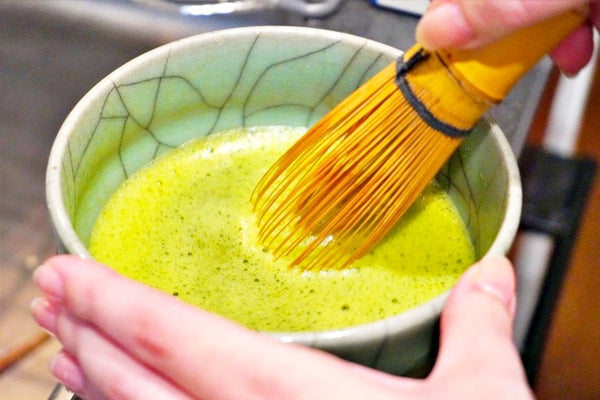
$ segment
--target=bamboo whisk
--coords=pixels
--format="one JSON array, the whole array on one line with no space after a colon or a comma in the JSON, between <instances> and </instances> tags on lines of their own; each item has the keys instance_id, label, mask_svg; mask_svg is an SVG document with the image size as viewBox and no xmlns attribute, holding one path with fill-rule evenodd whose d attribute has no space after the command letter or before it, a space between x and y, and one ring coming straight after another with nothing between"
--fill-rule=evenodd
<instances>
[{"instance_id":1,"label":"bamboo whisk","mask_svg":"<svg viewBox=\"0 0 600 400\"><path fill-rule=\"evenodd\" d=\"M574 11L522 30L507 38L481 49L427 52L417 45L407 51L403 58L389 65L340 103L312 127L273 165L259 182L252 196L260 228L259 241L272 248L276 257L293 256L292 265L307 270L346 267L373 248L389 231L435 176L485 111L502 100L511 88L538 60L585 20L581 14Z\"/></svg>"}]
</instances>

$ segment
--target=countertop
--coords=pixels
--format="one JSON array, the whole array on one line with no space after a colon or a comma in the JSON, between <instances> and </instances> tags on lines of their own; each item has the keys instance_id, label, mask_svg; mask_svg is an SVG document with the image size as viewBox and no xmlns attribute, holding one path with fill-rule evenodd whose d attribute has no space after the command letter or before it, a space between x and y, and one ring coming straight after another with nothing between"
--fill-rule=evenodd
<instances>
[{"instance_id":1,"label":"countertop","mask_svg":"<svg viewBox=\"0 0 600 400\"><path fill-rule=\"evenodd\" d=\"M336 13L326 18L306 18L277 10L237 17L182 17L168 11L152 10L128 0L98 1L8 1L0 2L0 187L0 354L37 334L39 330L30 318L29 303L37 294L31 283L31 272L42 260L56 252L45 206L44 187L45 165L54 136L69 111L83 94L105 75L131 58L163 43L196 33L233 26L255 24L305 25L347 32L377 40L402 49L408 48L413 43L413 33L417 17L378 9L365 0L347 0ZM504 130L515 152L520 153L550 69L550 63L544 60L520 82L503 104L494 109L491 114ZM0 375L0 394L5 399L46 399L56 384L47 369L49 358L60 348L53 338Z\"/></svg>"}]
</instances>

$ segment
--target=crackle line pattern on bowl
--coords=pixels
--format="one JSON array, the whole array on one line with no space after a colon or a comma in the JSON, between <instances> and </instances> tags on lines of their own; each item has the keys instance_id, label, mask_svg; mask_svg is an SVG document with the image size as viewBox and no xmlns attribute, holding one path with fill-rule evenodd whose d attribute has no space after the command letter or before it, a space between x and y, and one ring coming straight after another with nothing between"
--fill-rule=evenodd
<instances>
[{"instance_id":1,"label":"crackle line pattern on bowl","mask_svg":"<svg viewBox=\"0 0 600 400\"><path fill-rule=\"evenodd\" d=\"M517 172L502 165L502 161L498 158L485 158L485 146L499 146L503 148L499 151L510 151L507 147L497 144L487 132L491 129L496 129L486 121L482 121L474 129L467 140L459 148L441 171L437 175L436 179L449 194L458 210L470 234L476 256L481 257L491 248L507 211L507 194L509 175ZM498 253L503 253L509 249L498 249ZM483 177L492 177L487 179Z\"/></svg>"},{"instance_id":2,"label":"crackle line pattern on bowl","mask_svg":"<svg viewBox=\"0 0 600 400\"><path fill-rule=\"evenodd\" d=\"M91 228L89 218L82 220L76 210L96 207L98 191L87 191L90 186L101 185L106 187L105 193L109 193L132 173L159 155L191 139L238 126L253 126L277 123L277 114L286 113L286 125L305 126L311 125L335 104L386 64L387 60L382 54L358 57L364 47L350 47L334 38L326 45L318 44L312 49L299 51L292 46L284 47L275 60L263 54L272 45L259 34L239 43L227 65L210 65L210 46L204 49L201 58L178 53L178 43L158 50L156 55L160 62L146 68L135 81L121 80L115 77L110 88L97 88L106 92L95 117L87 117L88 127L82 128L79 139L71 145L62 170L64 182L71 182L65 188L65 199L76 229L86 242ZM282 75L306 75L306 88L291 97L288 90L282 90L279 98L260 98L265 86L281 85ZM321 59L336 59L340 68L330 69L315 82L311 69L320 67ZM85 183L91 173L106 158L114 159L113 166L102 173L101 180ZM118 135L120 140L107 144L106 135ZM224 72L216 80L214 71ZM288 115L296 116L291 122Z\"/></svg>"}]
</instances>

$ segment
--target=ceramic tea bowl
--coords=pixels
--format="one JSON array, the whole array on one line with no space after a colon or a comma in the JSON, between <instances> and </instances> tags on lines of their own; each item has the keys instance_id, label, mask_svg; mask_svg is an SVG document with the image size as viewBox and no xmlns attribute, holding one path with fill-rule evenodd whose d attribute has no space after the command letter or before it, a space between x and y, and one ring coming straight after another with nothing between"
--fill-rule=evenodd
<instances>
[{"instance_id":1,"label":"ceramic tea bowl","mask_svg":"<svg viewBox=\"0 0 600 400\"><path fill-rule=\"evenodd\" d=\"M310 126L336 104L378 71L401 55L399 50L362 38L336 32L296 27L248 27L203 34L162 46L135 59L115 71L100 82L77 104L60 129L51 152L47 173L47 203L61 251L90 258L86 247L94 222L108 198L125 179L154 158L194 138L237 127L267 125ZM510 247L518 226L521 207L521 188L517 164L506 139L496 123L483 120L438 175L439 183L447 189L468 229L478 259L490 253L503 254ZM333 331L269 334L284 342L295 342L322 349L349 360L395 374L418 376L427 372L435 356L437 322L448 292L403 313L372 323Z\"/></svg>"}]
</instances>

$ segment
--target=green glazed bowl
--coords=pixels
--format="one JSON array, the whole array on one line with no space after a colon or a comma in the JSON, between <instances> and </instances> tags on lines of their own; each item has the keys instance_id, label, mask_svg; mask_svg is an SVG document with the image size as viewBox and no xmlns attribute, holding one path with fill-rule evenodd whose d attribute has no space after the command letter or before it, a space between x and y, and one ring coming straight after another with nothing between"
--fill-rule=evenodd
<instances>
[{"instance_id":1,"label":"green glazed bowl","mask_svg":"<svg viewBox=\"0 0 600 400\"><path fill-rule=\"evenodd\" d=\"M77 104L60 129L52 149L47 170L47 203L61 251L90 258L86 247L93 224L104 204L116 188L135 171L156 157L195 137L200 137L234 127L268 125L310 126L336 104L378 71L401 55L399 50L362 38L336 32L296 27L248 27L221 31L195 36L160 47L133 60L103 79ZM497 125L489 121L482 121L440 173L438 179L450 194L467 226L479 258L491 253L502 254L510 247L518 226L521 208L521 188L517 165L508 143ZM271 334L282 341L299 343L326 350L343 358L390 373L420 377L429 370L435 357L437 321L448 292L438 297L404 313L380 321L346 329L322 332Z\"/></svg>"}]
</instances>

